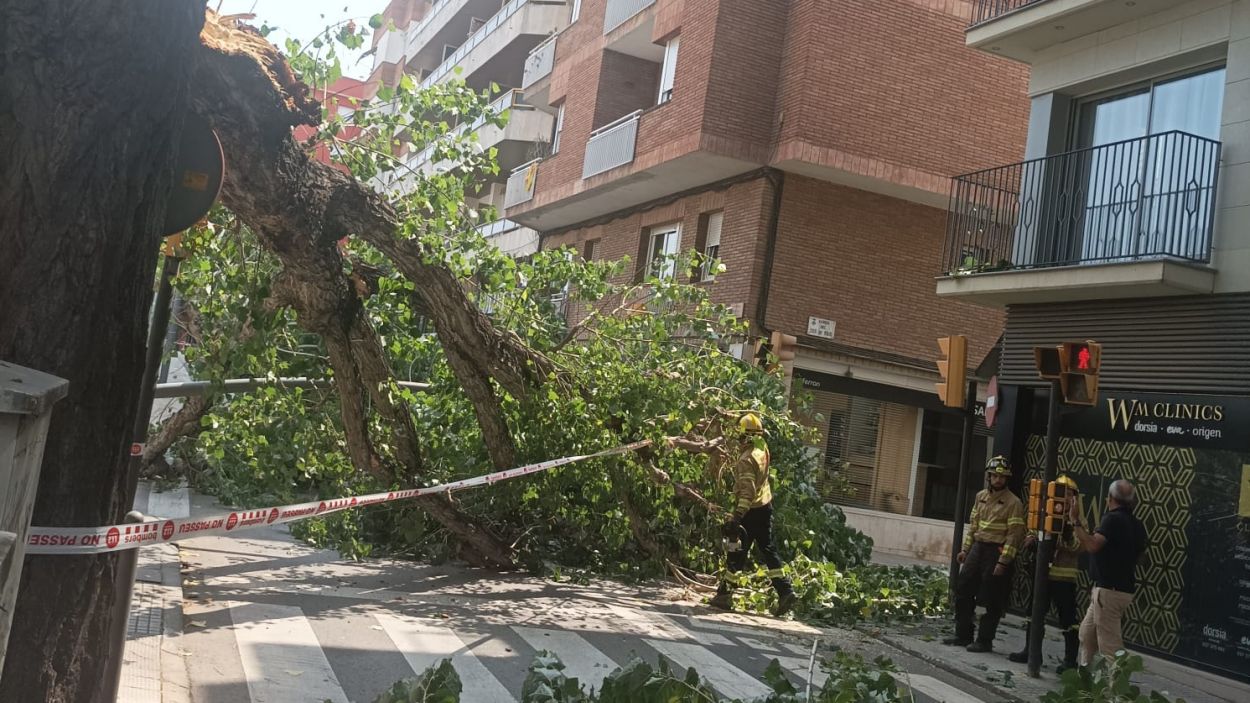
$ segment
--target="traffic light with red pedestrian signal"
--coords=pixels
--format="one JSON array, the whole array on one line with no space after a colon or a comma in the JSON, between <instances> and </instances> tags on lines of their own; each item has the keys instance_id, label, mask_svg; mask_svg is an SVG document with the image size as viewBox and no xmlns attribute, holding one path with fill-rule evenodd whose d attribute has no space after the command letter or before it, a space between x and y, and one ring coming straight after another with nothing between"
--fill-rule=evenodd
<instances>
[{"instance_id":1,"label":"traffic light with red pedestrian signal","mask_svg":"<svg viewBox=\"0 0 1250 703\"><path fill-rule=\"evenodd\" d=\"M937 394L945 406L962 409L965 405L967 386L966 378L967 362L967 338L962 335L954 335L949 337L939 338L937 342L941 355L937 362L938 371L942 380L936 384Z\"/></svg>"},{"instance_id":2,"label":"traffic light with red pedestrian signal","mask_svg":"<svg viewBox=\"0 0 1250 703\"><path fill-rule=\"evenodd\" d=\"M1083 342L1066 342L1059 345L1060 381L1064 402L1073 405L1094 406L1097 402L1098 385L1101 356L1101 344L1091 341Z\"/></svg>"}]
</instances>

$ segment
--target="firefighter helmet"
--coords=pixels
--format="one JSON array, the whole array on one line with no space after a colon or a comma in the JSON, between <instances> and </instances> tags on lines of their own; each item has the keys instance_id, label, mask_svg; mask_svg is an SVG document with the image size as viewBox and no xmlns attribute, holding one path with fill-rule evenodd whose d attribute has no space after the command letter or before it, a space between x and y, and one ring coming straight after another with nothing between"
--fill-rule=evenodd
<instances>
[{"instance_id":1,"label":"firefighter helmet","mask_svg":"<svg viewBox=\"0 0 1250 703\"><path fill-rule=\"evenodd\" d=\"M985 470L987 474L1002 475L1010 478L1012 474L1009 462L1006 457L1000 455L992 458L987 462Z\"/></svg>"},{"instance_id":2,"label":"firefighter helmet","mask_svg":"<svg viewBox=\"0 0 1250 703\"><path fill-rule=\"evenodd\" d=\"M1074 480L1065 474L1060 476L1056 479L1056 483L1060 484L1073 491L1079 492L1079 487Z\"/></svg>"},{"instance_id":3,"label":"firefighter helmet","mask_svg":"<svg viewBox=\"0 0 1250 703\"><path fill-rule=\"evenodd\" d=\"M763 429L762 421L759 416L752 412L748 412L739 419L738 426L740 431L749 434L763 434Z\"/></svg>"}]
</instances>

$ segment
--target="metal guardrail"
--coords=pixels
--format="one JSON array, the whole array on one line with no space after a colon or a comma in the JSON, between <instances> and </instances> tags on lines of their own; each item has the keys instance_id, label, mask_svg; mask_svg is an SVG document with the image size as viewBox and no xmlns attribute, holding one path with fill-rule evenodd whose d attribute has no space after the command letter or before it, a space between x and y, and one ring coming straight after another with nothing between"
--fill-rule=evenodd
<instances>
[{"instance_id":1,"label":"metal guardrail","mask_svg":"<svg viewBox=\"0 0 1250 703\"><path fill-rule=\"evenodd\" d=\"M991 21L1016 10L1027 6L1037 4L1047 0L975 0L972 11L970 27Z\"/></svg>"},{"instance_id":2,"label":"metal guardrail","mask_svg":"<svg viewBox=\"0 0 1250 703\"><path fill-rule=\"evenodd\" d=\"M508 178L505 195L505 209L530 201L534 195L537 171L542 159L536 159L514 169Z\"/></svg>"},{"instance_id":3,"label":"metal guardrail","mask_svg":"<svg viewBox=\"0 0 1250 703\"><path fill-rule=\"evenodd\" d=\"M608 34L614 29L656 2L656 0L608 0L607 6L605 10L604 27L604 35Z\"/></svg>"},{"instance_id":4,"label":"metal guardrail","mask_svg":"<svg viewBox=\"0 0 1250 703\"><path fill-rule=\"evenodd\" d=\"M592 132L586 145L583 169L583 178L587 178L633 161L634 157L639 120L644 111L638 110Z\"/></svg>"},{"instance_id":5,"label":"metal guardrail","mask_svg":"<svg viewBox=\"0 0 1250 703\"><path fill-rule=\"evenodd\" d=\"M948 275L1044 268L1164 258L1199 263L1209 263L1222 143L1179 131L1173 131L1070 152L954 177L942 269Z\"/></svg>"},{"instance_id":6,"label":"metal guardrail","mask_svg":"<svg viewBox=\"0 0 1250 703\"><path fill-rule=\"evenodd\" d=\"M554 64L557 33L553 35L533 49L526 59L521 88L526 89L551 73Z\"/></svg>"}]
</instances>

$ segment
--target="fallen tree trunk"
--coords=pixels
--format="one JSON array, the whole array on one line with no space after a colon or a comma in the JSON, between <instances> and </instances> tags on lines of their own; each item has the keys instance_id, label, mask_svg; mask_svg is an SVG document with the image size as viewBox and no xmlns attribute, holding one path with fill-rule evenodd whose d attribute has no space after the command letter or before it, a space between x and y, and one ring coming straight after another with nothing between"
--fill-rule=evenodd
<instances>
[{"instance_id":1,"label":"fallen tree trunk","mask_svg":"<svg viewBox=\"0 0 1250 703\"><path fill-rule=\"evenodd\" d=\"M295 124L316 125L321 111L276 49L252 30L208 13L196 75L195 107L216 129L227 157L227 175L222 194L223 203L256 232L262 244L280 260L284 268L276 296L295 310L302 326L324 338L342 397L341 411L353 465L386 481L410 482L420 478L424 462L409 410L392 402L384 386L394 378L377 335L365 313L356 284L343 272L343 259L335 243L349 234L363 238L391 258L397 269L414 283L417 294L425 301L454 373L474 400L488 452L496 465L511 464L515 454L491 380L515 397L524 397L532 388L545 382L554 367L545 357L529 349L516 335L495 329L447 268L425 263L419 242L399 238L399 223L393 209L374 192L347 174L312 160L290 134ZM512 565L508 544L476 525L446 500L420 501L439 522L488 561L503 566ZM386 458L379 456L367 430L366 402L384 418L390 430L399 467L387 466Z\"/></svg>"}]
</instances>

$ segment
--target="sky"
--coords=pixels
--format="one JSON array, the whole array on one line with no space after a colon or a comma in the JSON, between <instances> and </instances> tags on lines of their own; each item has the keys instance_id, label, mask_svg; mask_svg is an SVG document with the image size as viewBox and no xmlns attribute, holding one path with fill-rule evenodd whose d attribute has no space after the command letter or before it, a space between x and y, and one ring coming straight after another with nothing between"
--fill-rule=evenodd
<instances>
[{"instance_id":1,"label":"sky","mask_svg":"<svg viewBox=\"0 0 1250 703\"><path fill-rule=\"evenodd\" d=\"M369 17L384 10L388 0L209 0L209 8L217 9L219 1L221 14L253 13L257 18L251 22L257 27L262 23L278 28L269 38L280 46L289 35L305 43L330 25L349 19L355 19L359 26L367 26ZM362 50L349 56L343 47L338 47L342 62L343 74L360 79L367 78L372 68L372 56L357 61L358 56L371 46L367 40Z\"/></svg>"}]
</instances>

